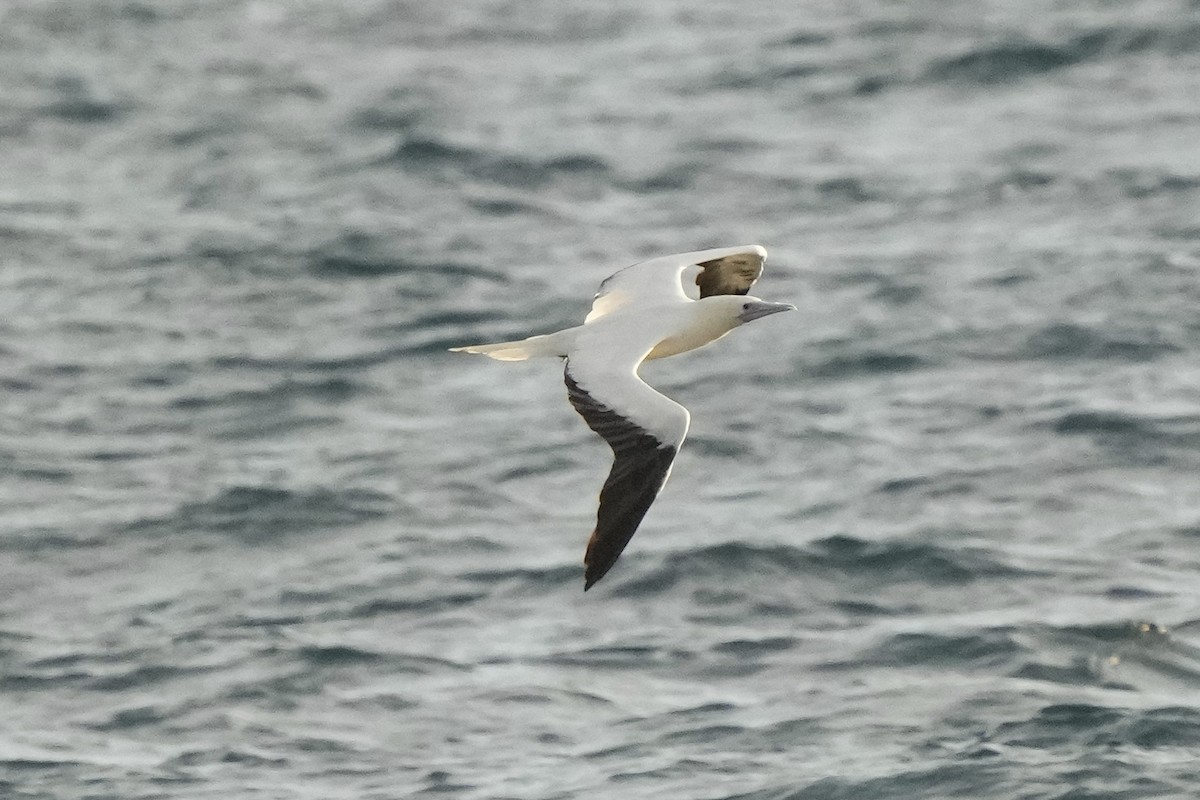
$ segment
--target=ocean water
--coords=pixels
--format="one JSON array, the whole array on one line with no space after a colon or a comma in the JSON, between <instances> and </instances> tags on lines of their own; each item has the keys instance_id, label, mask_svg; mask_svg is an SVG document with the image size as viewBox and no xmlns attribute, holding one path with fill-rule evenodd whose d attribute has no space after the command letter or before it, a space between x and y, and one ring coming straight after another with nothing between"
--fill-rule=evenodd
<instances>
[{"instance_id":1,"label":"ocean water","mask_svg":"<svg viewBox=\"0 0 1200 800\"><path fill-rule=\"evenodd\" d=\"M305 0L9 0L0 8L0 796L16 800L196 798L678 798L724 800L1195 798L1200 784L1200 6L1194 2L681 2ZM692 354L647 366L643 375L694 415L671 481L615 569L585 596L581 560L610 454L568 406L557 362L506 364L445 352L451 345L513 338L577 324L604 276L646 256L755 241L772 252L756 295L799 306Z\"/></svg>"}]
</instances>

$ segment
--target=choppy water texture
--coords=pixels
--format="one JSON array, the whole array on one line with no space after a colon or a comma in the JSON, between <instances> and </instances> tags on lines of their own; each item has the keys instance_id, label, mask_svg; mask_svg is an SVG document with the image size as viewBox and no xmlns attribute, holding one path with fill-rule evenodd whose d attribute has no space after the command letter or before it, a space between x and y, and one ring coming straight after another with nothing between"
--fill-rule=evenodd
<instances>
[{"instance_id":1,"label":"choppy water texture","mask_svg":"<svg viewBox=\"0 0 1200 800\"><path fill-rule=\"evenodd\" d=\"M0 626L0 794L7 798L672 798L764 800L858 798L1185 798L1200 784L1200 5L1184 2L511 2L13 1L0 6ZM693 428L670 483L616 570L585 596L581 560L609 453L569 408L556 363L503 364L444 352L452 344L517 337L577 323L602 277L644 256L752 241L773 253L757 294L801 308L743 329L707 350L647 368L647 378L692 409Z\"/></svg>"}]
</instances>

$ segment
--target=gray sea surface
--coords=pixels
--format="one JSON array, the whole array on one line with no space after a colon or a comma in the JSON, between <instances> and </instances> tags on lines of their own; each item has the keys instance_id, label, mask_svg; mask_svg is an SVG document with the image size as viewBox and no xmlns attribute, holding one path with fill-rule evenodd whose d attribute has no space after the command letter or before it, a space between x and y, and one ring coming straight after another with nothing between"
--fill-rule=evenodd
<instances>
[{"instance_id":1,"label":"gray sea surface","mask_svg":"<svg viewBox=\"0 0 1200 800\"><path fill-rule=\"evenodd\" d=\"M195 798L854 800L879 798L1100 799L1197 797L1200 778L1200 3L1175 0L824 2L261 0L7 0L0 18L0 797L24 800ZM451 345L516 338L578 324L603 277L646 256L756 242L772 252L756 295L798 305L695 353L646 366L645 378L692 411L692 430L669 483L613 572L584 595L581 561L610 454L570 408L557 361L504 364L445 351Z\"/></svg>"}]
</instances>

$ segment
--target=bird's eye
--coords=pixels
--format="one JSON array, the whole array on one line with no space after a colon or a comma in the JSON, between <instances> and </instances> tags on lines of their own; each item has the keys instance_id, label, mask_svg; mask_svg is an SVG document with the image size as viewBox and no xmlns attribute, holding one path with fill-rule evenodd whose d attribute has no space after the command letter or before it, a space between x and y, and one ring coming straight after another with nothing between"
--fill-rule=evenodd
<instances>
[{"instance_id":1,"label":"bird's eye","mask_svg":"<svg viewBox=\"0 0 1200 800\"><path fill-rule=\"evenodd\" d=\"M750 303L744 303L742 307L744 311L750 309L751 305Z\"/></svg>"}]
</instances>

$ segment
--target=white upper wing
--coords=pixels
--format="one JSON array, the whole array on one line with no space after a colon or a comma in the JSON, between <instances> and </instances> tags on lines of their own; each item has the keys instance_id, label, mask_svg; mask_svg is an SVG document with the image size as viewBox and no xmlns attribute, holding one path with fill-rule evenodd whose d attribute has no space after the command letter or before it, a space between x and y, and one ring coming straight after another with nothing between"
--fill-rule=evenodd
<instances>
[{"instance_id":1,"label":"white upper wing","mask_svg":"<svg viewBox=\"0 0 1200 800\"><path fill-rule=\"evenodd\" d=\"M745 294L757 279L767 254L765 248L757 245L706 250L665 256L638 263L617 272L602 282L584 323L589 323L619 309L656 306L674 302L684 302L715 294Z\"/></svg>"}]
</instances>

